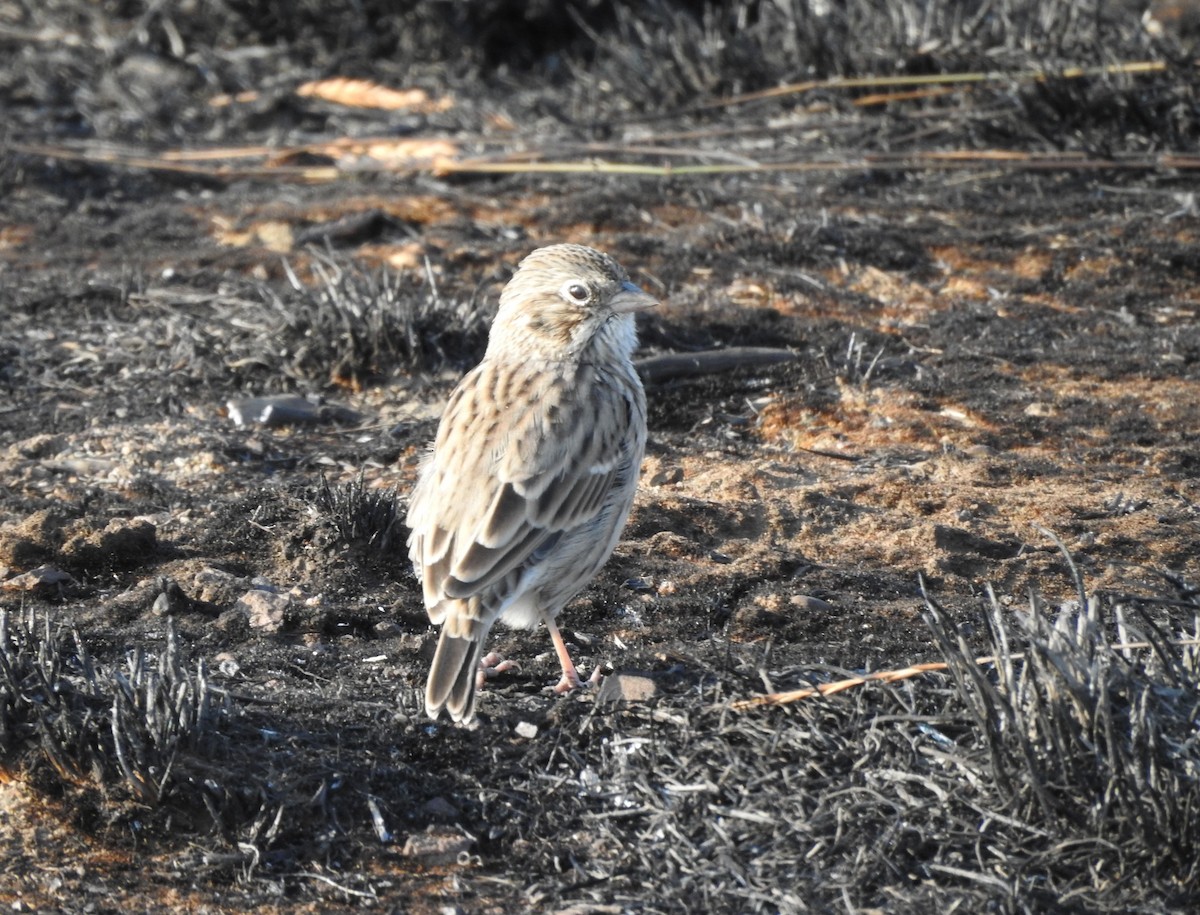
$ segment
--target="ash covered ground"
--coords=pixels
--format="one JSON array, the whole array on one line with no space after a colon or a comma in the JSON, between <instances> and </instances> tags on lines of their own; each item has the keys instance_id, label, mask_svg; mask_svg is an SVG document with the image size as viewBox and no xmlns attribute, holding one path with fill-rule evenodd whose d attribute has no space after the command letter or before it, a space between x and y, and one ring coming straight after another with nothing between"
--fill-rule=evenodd
<instances>
[{"instance_id":1,"label":"ash covered ground","mask_svg":"<svg viewBox=\"0 0 1200 915\"><path fill-rule=\"evenodd\" d=\"M1187 9L1065 3L619 4L412 4L87 3L0 2L0 379L7 398L0 412L0 753L0 902L18 911L382 909L462 912L1195 911L1200 808L1197 634L1200 526L1200 263L1193 159L1199 129ZM403 550L406 495L449 389L481 355L499 289L529 249L568 240L608 250L665 303L640 325L651 440L635 510L616 556L560 620L582 666L608 665L619 690L555 697L556 661L544 633L494 632L493 645L521 667L487 684L474 729L429 723L419 699L434 640ZM925 662L945 669L811 700L744 708L742 700ZM913 81L950 72L1011 74L957 85ZM829 78L903 77L903 85L836 86ZM408 107L373 90L424 90ZM753 95L812 80L807 91Z\"/></svg>"}]
</instances>

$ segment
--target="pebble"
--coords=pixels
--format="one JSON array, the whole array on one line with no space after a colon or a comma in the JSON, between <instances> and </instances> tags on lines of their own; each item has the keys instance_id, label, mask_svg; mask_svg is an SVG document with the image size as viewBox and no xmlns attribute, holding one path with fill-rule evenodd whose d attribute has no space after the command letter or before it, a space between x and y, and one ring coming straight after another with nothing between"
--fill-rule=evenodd
<instances>
[{"instance_id":1,"label":"pebble","mask_svg":"<svg viewBox=\"0 0 1200 915\"><path fill-rule=\"evenodd\" d=\"M283 627L286 611L291 601L288 595L256 589L247 592L238 599L235 608L246 613L251 627L266 632L277 632Z\"/></svg>"},{"instance_id":2,"label":"pebble","mask_svg":"<svg viewBox=\"0 0 1200 915\"><path fill-rule=\"evenodd\" d=\"M401 851L401 855L418 859L423 866L428 867L457 863L461 855L468 852L472 844L472 839L456 831L452 831L437 827L430 827L426 833L409 835Z\"/></svg>"},{"instance_id":3,"label":"pebble","mask_svg":"<svg viewBox=\"0 0 1200 915\"><path fill-rule=\"evenodd\" d=\"M603 679L595 699L599 704L639 703L648 701L656 696L658 692L657 685L652 677L631 673L615 672Z\"/></svg>"},{"instance_id":4,"label":"pebble","mask_svg":"<svg viewBox=\"0 0 1200 915\"><path fill-rule=\"evenodd\" d=\"M815 613L835 613L835 607L831 604L819 598L807 595L792 595L789 602L797 609Z\"/></svg>"}]
</instances>

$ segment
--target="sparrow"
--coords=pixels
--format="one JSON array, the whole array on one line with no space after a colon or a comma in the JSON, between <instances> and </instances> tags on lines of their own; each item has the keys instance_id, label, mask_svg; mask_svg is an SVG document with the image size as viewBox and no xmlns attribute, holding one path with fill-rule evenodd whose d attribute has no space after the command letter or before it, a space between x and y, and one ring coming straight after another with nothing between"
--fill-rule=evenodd
<instances>
[{"instance_id":1,"label":"sparrow","mask_svg":"<svg viewBox=\"0 0 1200 915\"><path fill-rule=\"evenodd\" d=\"M560 244L536 249L524 259L502 292L483 360L453 390L410 499L408 548L429 618L442 629L426 685L426 711L435 720L444 708L455 722L472 719L482 648L495 621L526 630L545 623L563 671L555 692L564 692L582 685L555 620L565 605L587 585L611 555L632 506L647 436L645 394L631 358L637 343L635 313L659 303L637 286L612 257L584 245Z\"/></svg>"}]
</instances>

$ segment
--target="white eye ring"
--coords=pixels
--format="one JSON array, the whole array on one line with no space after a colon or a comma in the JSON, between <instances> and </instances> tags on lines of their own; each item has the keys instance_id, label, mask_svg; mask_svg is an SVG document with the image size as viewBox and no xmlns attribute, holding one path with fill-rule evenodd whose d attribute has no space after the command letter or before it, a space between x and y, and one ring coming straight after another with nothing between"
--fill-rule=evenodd
<instances>
[{"instance_id":1,"label":"white eye ring","mask_svg":"<svg viewBox=\"0 0 1200 915\"><path fill-rule=\"evenodd\" d=\"M563 298L578 304L584 304L589 300L590 294L586 285L576 280L572 280L565 283L559 292Z\"/></svg>"}]
</instances>

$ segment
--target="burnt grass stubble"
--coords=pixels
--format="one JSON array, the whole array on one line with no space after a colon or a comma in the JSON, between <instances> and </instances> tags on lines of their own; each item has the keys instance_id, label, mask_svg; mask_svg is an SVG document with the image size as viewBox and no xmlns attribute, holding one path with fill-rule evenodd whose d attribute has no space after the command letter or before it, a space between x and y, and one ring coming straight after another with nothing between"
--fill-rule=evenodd
<instances>
[{"instance_id":1,"label":"burnt grass stubble","mask_svg":"<svg viewBox=\"0 0 1200 915\"><path fill-rule=\"evenodd\" d=\"M652 124L675 130L734 129L712 151L761 158L982 147L1104 155L1195 149L1195 80L1182 35L1148 36L1132 7L1069 4L847 3L825 15L804 4L521 6L518 38L508 3L425 4L392 16L373 3L226 4L219 15L53 1L0 5L0 89L9 117L0 158L6 242L0 253L3 491L0 495L0 747L4 762L0 901L41 908L292 905L571 911L930 911L1194 911L1200 767L1197 629L1195 408L1156 423L1132 386L1115 408L1061 383L1194 383L1196 363L1194 215L1187 178L1172 174L877 171L679 181L610 178L376 179L313 187L120 169L13 151L20 144L107 141L165 148L413 132L469 138L494 108L563 151ZM523 671L489 684L475 729L429 723L418 699L432 641L403 552L406 487L448 387L481 353L496 293L513 261L539 243L570 238L610 248L668 303L641 327L646 358L736 345L791 349L799 359L711 374L651 376L651 448L644 491L619 554L566 617L581 657L652 677L654 699L625 705L543 695L552 667L540 634L494 637ZM815 415L836 426L856 398L936 413L945 403L983 418L975 442L994 491L1044 478L1047 495L1084 473L1129 487L1069 517L1070 530L1012 533L912 516L908 528L930 528L930 558L867 552L853 525L913 510L869 499L877 481L974 468L933 426L906 439L872 439L876 426L850 427L844 453L804 445L789 425ZM1168 64L1158 77L1042 81L874 110L822 95L807 131L752 131L796 102L690 112L693 103L815 76L1105 64L1147 58ZM449 113L400 121L297 100L294 85L333 74L454 93ZM886 313L936 281L947 251L992 263L990 293L897 325ZM731 701L932 659L946 671L784 706L733 711ZM335 408L311 427L233 426L222 405L262 393L305 393ZM297 222L303 242L284 255L213 241L211 215ZM381 200L414 193L450 203L448 220L318 217L349 196ZM402 275L355 257L358 244L420 242L430 267ZM691 475L761 465L753 500L685 488ZM244 593L287 594L276 616L240 605ZM1139 465L1164 478L1158 504L1138 495ZM1122 518L1133 534L1055 542ZM817 554L781 537L783 530L836 538ZM211 95L256 88L255 102L214 108ZM810 487L799 504L767 484ZM912 284L896 293L869 284L883 276ZM1159 528L1132 527L1152 510ZM1015 269L1032 250L1038 270Z\"/></svg>"}]
</instances>

